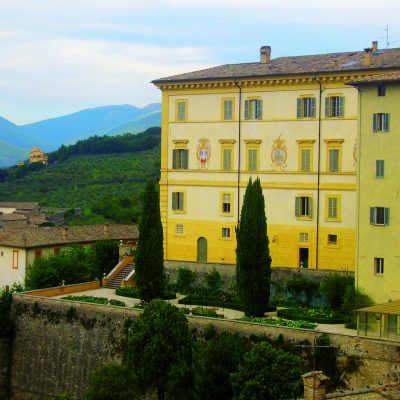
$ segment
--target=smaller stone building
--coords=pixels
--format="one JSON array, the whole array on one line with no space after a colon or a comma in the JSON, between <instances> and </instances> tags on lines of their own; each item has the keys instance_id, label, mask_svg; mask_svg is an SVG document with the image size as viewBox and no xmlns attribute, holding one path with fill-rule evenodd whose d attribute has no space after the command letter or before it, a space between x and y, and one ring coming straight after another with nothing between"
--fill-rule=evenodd
<instances>
[{"instance_id":1,"label":"smaller stone building","mask_svg":"<svg viewBox=\"0 0 400 400\"><path fill-rule=\"evenodd\" d=\"M63 227L29 227L7 231L0 232L0 287L7 285L11 286L15 282L21 282L25 279L26 270L38 256L56 254L66 247L73 245L79 245L83 246L92 245L97 241L106 240L119 240L122 245L126 242L131 243L133 248L136 244L138 239L139 233L136 225L109 224L90 225Z\"/></svg>"},{"instance_id":2,"label":"smaller stone building","mask_svg":"<svg viewBox=\"0 0 400 400\"><path fill-rule=\"evenodd\" d=\"M29 162L29 164L36 163L41 163L45 165L49 164L48 163L48 158L46 154L38 147L33 147L30 153Z\"/></svg>"}]
</instances>

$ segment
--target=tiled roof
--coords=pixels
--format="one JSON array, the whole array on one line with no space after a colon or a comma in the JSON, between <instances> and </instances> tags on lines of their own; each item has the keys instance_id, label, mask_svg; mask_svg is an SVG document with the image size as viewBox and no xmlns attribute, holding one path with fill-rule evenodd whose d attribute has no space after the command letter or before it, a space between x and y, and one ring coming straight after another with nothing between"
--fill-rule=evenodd
<instances>
[{"instance_id":1,"label":"tiled roof","mask_svg":"<svg viewBox=\"0 0 400 400\"><path fill-rule=\"evenodd\" d=\"M382 69L389 69L400 68L400 48L378 50L372 53L372 60L371 64L367 66L363 65L365 55L364 51L360 51L301 56L281 57L272 60L267 64L259 62L236 64L228 64L211 68L167 77L154 80L153 83L157 84L177 82L211 80L250 78L258 78L288 75L300 75L322 73L334 73L356 71L364 71Z\"/></svg>"},{"instance_id":2,"label":"tiled roof","mask_svg":"<svg viewBox=\"0 0 400 400\"><path fill-rule=\"evenodd\" d=\"M358 85L374 83L392 82L399 81L400 81L400 71L395 71L397 72L391 72L382 74L378 74L367 76L362 78L356 79L346 83L348 84L357 86Z\"/></svg>"},{"instance_id":3,"label":"tiled roof","mask_svg":"<svg viewBox=\"0 0 400 400\"><path fill-rule=\"evenodd\" d=\"M0 207L12 207L18 209L26 210L30 210L38 207L39 205L39 203L35 202L0 202Z\"/></svg>"},{"instance_id":4,"label":"tiled roof","mask_svg":"<svg viewBox=\"0 0 400 400\"><path fill-rule=\"evenodd\" d=\"M27 220L28 218L24 215L22 215L14 213L7 214L3 213L0 213L1 214L0 219L2 219L4 221L16 221Z\"/></svg>"},{"instance_id":5,"label":"tiled roof","mask_svg":"<svg viewBox=\"0 0 400 400\"><path fill-rule=\"evenodd\" d=\"M5 232L0 232L0 246L25 248L42 247L57 245L64 245L78 243L85 243L109 239L119 240L124 239L132 240L138 238L139 233L136 225L122 225L114 224L104 225L89 225L61 227L49 227L43 228L31 227Z\"/></svg>"}]
</instances>

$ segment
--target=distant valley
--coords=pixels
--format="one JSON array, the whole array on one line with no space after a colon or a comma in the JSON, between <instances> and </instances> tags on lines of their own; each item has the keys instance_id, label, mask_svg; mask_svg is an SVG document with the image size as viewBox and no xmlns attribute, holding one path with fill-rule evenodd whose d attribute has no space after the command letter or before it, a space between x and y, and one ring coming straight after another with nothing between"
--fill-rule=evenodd
<instances>
[{"instance_id":1,"label":"distant valley","mask_svg":"<svg viewBox=\"0 0 400 400\"><path fill-rule=\"evenodd\" d=\"M161 103L153 103L141 108L130 105L119 105L99 107L84 110L71 114L20 126L0 117L0 168L12 165L27 158L31 148L37 146L46 152L54 151L62 145L72 144L92 136L115 135L123 133L138 133L150 127L161 127Z\"/></svg>"}]
</instances>

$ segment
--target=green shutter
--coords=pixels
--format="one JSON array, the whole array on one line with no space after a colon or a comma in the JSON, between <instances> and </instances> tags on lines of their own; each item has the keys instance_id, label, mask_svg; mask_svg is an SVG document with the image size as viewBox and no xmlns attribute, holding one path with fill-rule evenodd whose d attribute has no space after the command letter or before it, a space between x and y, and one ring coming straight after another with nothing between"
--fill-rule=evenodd
<instances>
[{"instance_id":1,"label":"green shutter","mask_svg":"<svg viewBox=\"0 0 400 400\"><path fill-rule=\"evenodd\" d=\"M301 118L303 117L302 112L302 98L297 98L297 118Z\"/></svg>"},{"instance_id":2,"label":"green shutter","mask_svg":"<svg viewBox=\"0 0 400 400\"><path fill-rule=\"evenodd\" d=\"M300 197L296 197L295 200L295 216L297 217L301 216L301 199Z\"/></svg>"},{"instance_id":3,"label":"green shutter","mask_svg":"<svg viewBox=\"0 0 400 400\"><path fill-rule=\"evenodd\" d=\"M325 100L325 117L331 117L331 112L330 101L330 97L326 97Z\"/></svg>"},{"instance_id":4,"label":"green shutter","mask_svg":"<svg viewBox=\"0 0 400 400\"><path fill-rule=\"evenodd\" d=\"M311 153L309 149L302 149L301 152L301 171L304 172L309 172L310 170L310 153Z\"/></svg>"},{"instance_id":5,"label":"green shutter","mask_svg":"<svg viewBox=\"0 0 400 400\"><path fill-rule=\"evenodd\" d=\"M310 117L313 118L317 117L316 116L316 98L313 98L312 96L311 101L311 113Z\"/></svg>"},{"instance_id":6,"label":"green shutter","mask_svg":"<svg viewBox=\"0 0 400 400\"><path fill-rule=\"evenodd\" d=\"M389 114L387 113L385 113L383 117L383 130L384 132L388 132L389 130Z\"/></svg>"},{"instance_id":7,"label":"green shutter","mask_svg":"<svg viewBox=\"0 0 400 400\"><path fill-rule=\"evenodd\" d=\"M339 167L339 150L337 149L332 149L330 150L329 151L329 172L338 172L339 170L338 165Z\"/></svg>"},{"instance_id":8,"label":"green shutter","mask_svg":"<svg viewBox=\"0 0 400 400\"><path fill-rule=\"evenodd\" d=\"M244 118L244 119L248 120L249 118L249 100L245 100Z\"/></svg>"},{"instance_id":9,"label":"green shutter","mask_svg":"<svg viewBox=\"0 0 400 400\"><path fill-rule=\"evenodd\" d=\"M181 161L181 168L186 169L188 169L188 151L187 149L183 149L181 153L182 160Z\"/></svg>"},{"instance_id":10,"label":"green shutter","mask_svg":"<svg viewBox=\"0 0 400 400\"><path fill-rule=\"evenodd\" d=\"M173 157L172 168L175 169L177 168L177 150L175 149L173 149Z\"/></svg>"},{"instance_id":11,"label":"green shutter","mask_svg":"<svg viewBox=\"0 0 400 400\"><path fill-rule=\"evenodd\" d=\"M308 197L309 205L309 207L308 212L309 210L308 216L311 217L312 217L312 210L313 212L312 205L312 198L310 197Z\"/></svg>"},{"instance_id":12,"label":"green shutter","mask_svg":"<svg viewBox=\"0 0 400 400\"><path fill-rule=\"evenodd\" d=\"M232 158L231 160L232 153L232 149L228 148L225 148L223 151L223 169L226 170L231 170L232 164Z\"/></svg>"},{"instance_id":13,"label":"green shutter","mask_svg":"<svg viewBox=\"0 0 400 400\"><path fill-rule=\"evenodd\" d=\"M172 210L176 210L177 208L177 197L176 199L177 195L176 197L177 193L175 192L173 192L172 195Z\"/></svg>"},{"instance_id":14,"label":"green shutter","mask_svg":"<svg viewBox=\"0 0 400 400\"><path fill-rule=\"evenodd\" d=\"M389 225L389 208L384 208L384 223L385 225Z\"/></svg>"},{"instance_id":15,"label":"green shutter","mask_svg":"<svg viewBox=\"0 0 400 400\"><path fill-rule=\"evenodd\" d=\"M370 224L374 225L375 223L375 215L376 215L375 211L375 207L370 207Z\"/></svg>"},{"instance_id":16,"label":"green shutter","mask_svg":"<svg viewBox=\"0 0 400 400\"><path fill-rule=\"evenodd\" d=\"M261 100L257 100L256 103L256 119L262 119L262 113L263 101Z\"/></svg>"},{"instance_id":17,"label":"green shutter","mask_svg":"<svg viewBox=\"0 0 400 400\"><path fill-rule=\"evenodd\" d=\"M345 98L342 96L340 96L339 99L339 115L337 116L341 117L344 117Z\"/></svg>"},{"instance_id":18,"label":"green shutter","mask_svg":"<svg viewBox=\"0 0 400 400\"><path fill-rule=\"evenodd\" d=\"M373 132L377 132L378 122L378 115L379 114L375 113L373 115Z\"/></svg>"}]
</instances>

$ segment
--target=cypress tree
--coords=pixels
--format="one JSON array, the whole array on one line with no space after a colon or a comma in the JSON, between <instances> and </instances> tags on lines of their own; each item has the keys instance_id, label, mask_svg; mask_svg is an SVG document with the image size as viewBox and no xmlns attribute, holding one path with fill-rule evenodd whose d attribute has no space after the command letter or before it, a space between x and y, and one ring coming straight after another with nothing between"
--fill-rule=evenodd
<instances>
[{"instance_id":1,"label":"cypress tree","mask_svg":"<svg viewBox=\"0 0 400 400\"><path fill-rule=\"evenodd\" d=\"M163 245L163 231L160 214L159 197L153 181L148 180L146 184L141 215L139 222L139 236L138 245L135 254L135 279L139 296L142 301L147 302L155 298L162 298L164 294L164 280Z\"/></svg>"},{"instance_id":2,"label":"cypress tree","mask_svg":"<svg viewBox=\"0 0 400 400\"><path fill-rule=\"evenodd\" d=\"M252 183L251 177L246 190L242 208L240 222L236 230L237 245L236 254L237 263L236 268L236 277L239 294L246 316L253 316L262 317L267 309L268 305L270 291L271 259L269 252L269 244L267 234L267 225L265 213L265 203L260 182L258 178Z\"/></svg>"}]
</instances>

